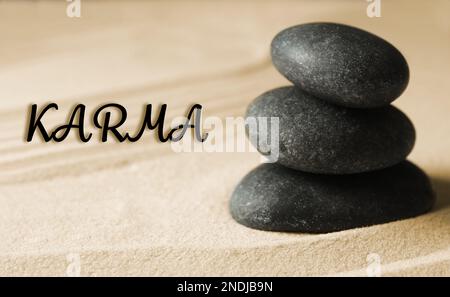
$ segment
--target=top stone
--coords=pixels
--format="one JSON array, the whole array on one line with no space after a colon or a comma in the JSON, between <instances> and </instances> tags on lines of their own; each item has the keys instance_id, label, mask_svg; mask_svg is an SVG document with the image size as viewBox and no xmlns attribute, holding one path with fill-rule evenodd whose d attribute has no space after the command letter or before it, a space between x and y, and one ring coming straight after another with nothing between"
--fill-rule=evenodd
<instances>
[{"instance_id":1,"label":"top stone","mask_svg":"<svg viewBox=\"0 0 450 297\"><path fill-rule=\"evenodd\" d=\"M407 63L402 54L392 45L386 41L368 32L350 26L331 23L311 23L297 26L286 29L276 35L271 44L271 52L273 64L286 78L305 91L319 98L341 106L359 108L372 108L387 105L401 95L409 82L409 71Z\"/></svg>"}]
</instances>

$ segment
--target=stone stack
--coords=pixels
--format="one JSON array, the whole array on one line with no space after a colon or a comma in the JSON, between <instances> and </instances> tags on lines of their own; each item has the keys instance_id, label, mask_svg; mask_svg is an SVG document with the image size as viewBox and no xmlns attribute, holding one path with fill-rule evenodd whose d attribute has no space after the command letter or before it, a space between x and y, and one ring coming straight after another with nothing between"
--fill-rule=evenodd
<instances>
[{"instance_id":1,"label":"stone stack","mask_svg":"<svg viewBox=\"0 0 450 297\"><path fill-rule=\"evenodd\" d=\"M405 90L409 79L409 69L406 61L400 52L388 42L368 32L345 25L329 23L312 23L289 28L276 35L271 46L272 60L275 66L294 86L281 87L264 93L253 101L248 108L246 117L279 117L279 157L276 163L262 164L245 176L233 192L229 210L236 221L248 227L265 230L322 233L378 224L416 216L425 213L433 206L435 199L428 177L423 171L405 159L412 149L415 141L415 129L406 115L390 104Z\"/></svg>"}]
</instances>

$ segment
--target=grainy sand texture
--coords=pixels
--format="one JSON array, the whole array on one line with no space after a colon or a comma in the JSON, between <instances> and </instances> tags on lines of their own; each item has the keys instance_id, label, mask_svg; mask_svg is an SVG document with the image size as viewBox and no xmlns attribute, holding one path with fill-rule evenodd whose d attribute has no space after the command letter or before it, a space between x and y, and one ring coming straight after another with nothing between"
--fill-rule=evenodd
<instances>
[{"instance_id":1,"label":"grainy sand texture","mask_svg":"<svg viewBox=\"0 0 450 297\"><path fill-rule=\"evenodd\" d=\"M449 98L450 70L450 2L446 0L422 1L382 1L382 18L369 18L366 14L367 1L257 1L116 1L82 1L81 18L67 18L65 1L1 1L0 6L0 184L0 275L75 275L242 276L367 275L377 271L386 276L450 275L450 103ZM288 84L270 63L269 46L274 34L289 26L312 21L329 21L345 23L368 30L388 40L399 48L409 62L411 77L408 90L394 103L410 117L417 129L417 143L409 159L423 168L431 177L438 199L435 209L426 215L398 222L328 234L318 235L266 232L249 229L234 222L228 212L228 199L239 179L261 162L258 153L176 153L149 135L134 143L101 143L96 139L84 144L72 136L60 143L24 142L29 105L57 102L60 110L47 113L44 122L49 126L63 124L76 102L86 104L89 114L102 103L118 102L128 109L127 129L136 129L144 104L168 104L168 118L183 115L193 103L203 104L204 116L242 116L249 101L268 89Z\"/></svg>"}]
</instances>

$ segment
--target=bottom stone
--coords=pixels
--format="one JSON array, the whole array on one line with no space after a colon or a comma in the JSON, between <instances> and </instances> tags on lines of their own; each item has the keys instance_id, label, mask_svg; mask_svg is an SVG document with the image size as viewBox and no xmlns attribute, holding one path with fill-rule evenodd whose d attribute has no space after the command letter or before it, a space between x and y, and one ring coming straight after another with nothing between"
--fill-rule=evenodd
<instances>
[{"instance_id":1,"label":"bottom stone","mask_svg":"<svg viewBox=\"0 0 450 297\"><path fill-rule=\"evenodd\" d=\"M428 178L423 171L407 160L392 167L376 171L364 173L347 175L324 175L307 173L291 169L275 164L263 164L251 171L239 184L233 192L230 203L231 216L239 223L252 228L271 231L288 231L312 233L324 233L377 224L413 217L424 213L431 209L435 201L435 197Z\"/></svg>"}]
</instances>

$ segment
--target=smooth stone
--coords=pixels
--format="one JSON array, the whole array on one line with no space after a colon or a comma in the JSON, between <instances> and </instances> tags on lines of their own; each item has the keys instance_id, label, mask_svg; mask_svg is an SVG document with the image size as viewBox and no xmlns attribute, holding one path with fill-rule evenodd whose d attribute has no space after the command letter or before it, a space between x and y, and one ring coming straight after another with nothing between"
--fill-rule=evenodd
<instances>
[{"instance_id":1,"label":"smooth stone","mask_svg":"<svg viewBox=\"0 0 450 297\"><path fill-rule=\"evenodd\" d=\"M352 109L330 104L320 100L294 87L282 87L267 92L258 97L249 105L246 117L279 117L279 157L277 162L285 166L308 172L330 174L347 174L363 172L389 167L404 160L413 148L415 140L415 130L410 120L399 110L391 105L374 109ZM250 136L250 140L259 151L264 154L265 148L258 145L256 139L262 133L249 128L247 132ZM271 129L267 129L267 134L271 137L270 133Z\"/></svg>"},{"instance_id":2,"label":"smooth stone","mask_svg":"<svg viewBox=\"0 0 450 297\"><path fill-rule=\"evenodd\" d=\"M325 233L378 224L409 218L422 214L431 209L435 201L435 197L428 178L424 172L407 160L390 168L372 172L350 175L322 175L301 172L271 163L262 164L245 176L235 189L231 197L230 206L231 215L237 222L251 228L272 231L290 231L312 233Z\"/></svg>"},{"instance_id":3,"label":"smooth stone","mask_svg":"<svg viewBox=\"0 0 450 297\"><path fill-rule=\"evenodd\" d=\"M346 25L330 23L311 23L296 26L283 30L273 40L271 46L272 61L278 71L297 86L321 99L343 106L359 108L369 108L387 105L401 95L406 88L409 80L409 69L406 61L402 54L392 45L383 39L363 30Z\"/></svg>"}]
</instances>

